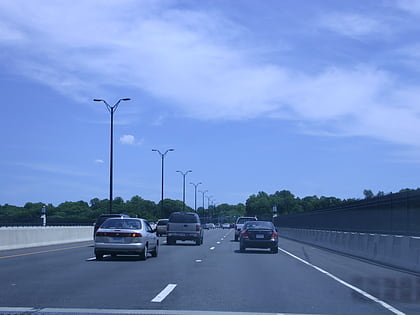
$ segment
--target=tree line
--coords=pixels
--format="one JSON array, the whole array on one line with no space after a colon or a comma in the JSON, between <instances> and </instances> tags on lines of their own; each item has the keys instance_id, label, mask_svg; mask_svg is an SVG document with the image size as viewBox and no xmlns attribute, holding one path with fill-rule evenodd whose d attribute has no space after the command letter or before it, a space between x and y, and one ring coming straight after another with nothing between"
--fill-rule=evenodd
<instances>
[{"instance_id":1,"label":"tree line","mask_svg":"<svg viewBox=\"0 0 420 315\"><path fill-rule=\"evenodd\" d=\"M259 192L250 196L244 204L231 205L227 204L212 205L207 209L200 207L196 210L205 222L233 222L237 216L256 216L260 218L268 218L272 216L274 207L279 215L336 207L360 200L355 198L347 199L342 199L334 197L316 196L309 196L302 198L297 197L287 189L270 194L263 192ZM92 222L101 214L109 212L109 199L94 198L89 201L67 201L57 205L28 202L22 207L6 204L0 206L0 221L22 220L33 221L39 220L42 208L45 207L48 220L64 220L77 222L81 221ZM125 201L120 197L116 197L112 204L112 212L128 214L132 217L141 217L151 221L156 221L160 218L168 218L171 213L177 211L195 211L187 205L183 208L183 202L178 200L164 199L163 203L146 200L139 196L135 196ZM370 190L363 190L364 200L387 195L380 191L376 195ZM399 192L420 191L420 189L403 189Z\"/></svg>"}]
</instances>

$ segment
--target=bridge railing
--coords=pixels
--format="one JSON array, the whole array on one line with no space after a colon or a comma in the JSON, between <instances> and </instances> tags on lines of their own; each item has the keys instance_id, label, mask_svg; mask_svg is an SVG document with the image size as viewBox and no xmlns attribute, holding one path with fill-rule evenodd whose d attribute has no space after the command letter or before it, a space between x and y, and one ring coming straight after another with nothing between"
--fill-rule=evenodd
<instances>
[{"instance_id":1,"label":"bridge railing","mask_svg":"<svg viewBox=\"0 0 420 315\"><path fill-rule=\"evenodd\" d=\"M330 208L324 209L284 215L280 215L274 218L275 225L279 227L289 228L310 229L336 231L340 231L402 235L420 236L420 191L407 191L358 201L339 207Z\"/></svg>"}]
</instances>

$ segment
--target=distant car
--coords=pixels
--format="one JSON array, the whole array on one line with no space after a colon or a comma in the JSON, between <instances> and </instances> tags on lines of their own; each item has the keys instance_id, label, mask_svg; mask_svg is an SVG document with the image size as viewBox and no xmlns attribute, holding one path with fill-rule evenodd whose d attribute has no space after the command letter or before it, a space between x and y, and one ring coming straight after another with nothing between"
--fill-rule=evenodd
<instances>
[{"instance_id":1,"label":"distant car","mask_svg":"<svg viewBox=\"0 0 420 315\"><path fill-rule=\"evenodd\" d=\"M149 222L150 225L153 230L156 230L157 226L158 225L154 222Z\"/></svg>"},{"instance_id":2,"label":"distant car","mask_svg":"<svg viewBox=\"0 0 420 315\"><path fill-rule=\"evenodd\" d=\"M203 242L203 236L204 234L199 216L194 212L174 212L170 215L167 227L167 244L172 245L176 244L176 241L179 240L185 241L186 240L195 241L196 245L201 245Z\"/></svg>"},{"instance_id":3,"label":"distant car","mask_svg":"<svg viewBox=\"0 0 420 315\"><path fill-rule=\"evenodd\" d=\"M103 255L108 254L114 256L119 254L128 255L138 255L141 260L146 260L149 252L154 257L158 256L159 241L156 235L147 220L136 218L108 218L101 226L96 233L94 249L95 256L98 261L103 260Z\"/></svg>"},{"instance_id":4,"label":"distant car","mask_svg":"<svg viewBox=\"0 0 420 315\"><path fill-rule=\"evenodd\" d=\"M234 226L235 231L234 233L234 237L235 241L238 241L240 233L241 233L242 226L247 222L250 221L257 221L257 218L255 217L239 217L236 222Z\"/></svg>"},{"instance_id":5,"label":"distant car","mask_svg":"<svg viewBox=\"0 0 420 315\"><path fill-rule=\"evenodd\" d=\"M166 235L167 231L167 225L168 219L159 219L156 226L156 232L157 236L159 236Z\"/></svg>"},{"instance_id":6,"label":"distant car","mask_svg":"<svg viewBox=\"0 0 420 315\"><path fill-rule=\"evenodd\" d=\"M203 229L209 229L209 225L205 223L203 223L201 224L202 228Z\"/></svg>"},{"instance_id":7,"label":"distant car","mask_svg":"<svg viewBox=\"0 0 420 315\"><path fill-rule=\"evenodd\" d=\"M223 223L222 226L223 229L230 229L231 228L231 224L227 223Z\"/></svg>"},{"instance_id":8,"label":"distant car","mask_svg":"<svg viewBox=\"0 0 420 315\"><path fill-rule=\"evenodd\" d=\"M95 239L95 237L96 233L99 228L107 219L112 218L130 218L130 216L125 214L101 214L97 219L95 222L94 226L93 239Z\"/></svg>"},{"instance_id":9,"label":"distant car","mask_svg":"<svg viewBox=\"0 0 420 315\"><path fill-rule=\"evenodd\" d=\"M273 253L278 253L278 234L272 222L264 221L247 221L243 226L241 232L239 241L240 243L240 252L244 252L248 248L268 248Z\"/></svg>"},{"instance_id":10,"label":"distant car","mask_svg":"<svg viewBox=\"0 0 420 315\"><path fill-rule=\"evenodd\" d=\"M208 223L207 225L209 229L215 229L215 224L211 223Z\"/></svg>"}]
</instances>

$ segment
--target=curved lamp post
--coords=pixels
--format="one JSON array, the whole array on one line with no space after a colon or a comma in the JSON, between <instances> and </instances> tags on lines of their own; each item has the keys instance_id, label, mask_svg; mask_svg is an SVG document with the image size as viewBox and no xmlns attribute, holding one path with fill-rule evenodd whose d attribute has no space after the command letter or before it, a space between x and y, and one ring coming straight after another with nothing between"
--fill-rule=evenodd
<instances>
[{"instance_id":1,"label":"curved lamp post","mask_svg":"<svg viewBox=\"0 0 420 315\"><path fill-rule=\"evenodd\" d=\"M193 171L191 170L187 170L189 171L183 172L178 170L175 172L178 172L182 174L183 176L183 212L185 212L185 179L187 174Z\"/></svg>"},{"instance_id":2,"label":"curved lamp post","mask_svg":"<svg viewBox=\"0 0 420 315\"><path fill-rule=\"evenodd\" d=\"M197 189L198 185L203 184L200 182L196 184L191 182L189 183L192 184L194 186L195 196L195 205L194 209L196 213L197 211Z\"/></svg>"},{"instance_id":3,"label":"curved lamp post","mask_svg":"<svg viewBox=\"0 0 420 315\"><path fill-rule=\"evenodd\" d=\"M109 213L112 213L113 190L113 121L114 113L118 107L121 101L128 101L132 99L128 98L123 98L118 100L118 101L114 106L110 106L105 100L101 99L95 99L92 101L99 102L104 102L111 115L111 119L110 126L111 124L110 133L110 178L109 199Z\"/></svg>"},{"instance_id":4,"label":"curved lamp post","mask_svg":"<svg viewBox=\"0 0 420 315\"><path fill-rule=\"evenodd\" d=\"M168 149L163 153L156 149L152 149L152 151L158 152L161 158L161 211L160 215L162 218L163 214L164 190L164 159L167 153L172 151L176 151L173 149Z\"/></svg>"}]
</instances>

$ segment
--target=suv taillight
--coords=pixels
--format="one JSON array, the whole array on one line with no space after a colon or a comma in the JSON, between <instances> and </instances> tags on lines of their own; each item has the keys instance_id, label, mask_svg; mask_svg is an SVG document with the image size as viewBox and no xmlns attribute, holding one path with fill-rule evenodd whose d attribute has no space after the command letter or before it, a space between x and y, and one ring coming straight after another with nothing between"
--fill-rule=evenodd
<instances>
[{"instance_id":1,"label":"suv taillight","mask_svg":"<svg viewBox=\"0 0 420 315\"><path fill-rule=\"evenodd\" d=\"M169 231L170 227L169 229L170 224L168 223L166 226L166 230Z\"/></svg>"},{"instance_id":2,"label":"suv taillight","mask_svg":"<svg viewBox=\"0 0 420 315\"><path fill-rule=\"evenodd\" d=\"M200 227L201 227L198 223L196 226L196 231L200 231Z\"/></svg>"}]
</instances>

